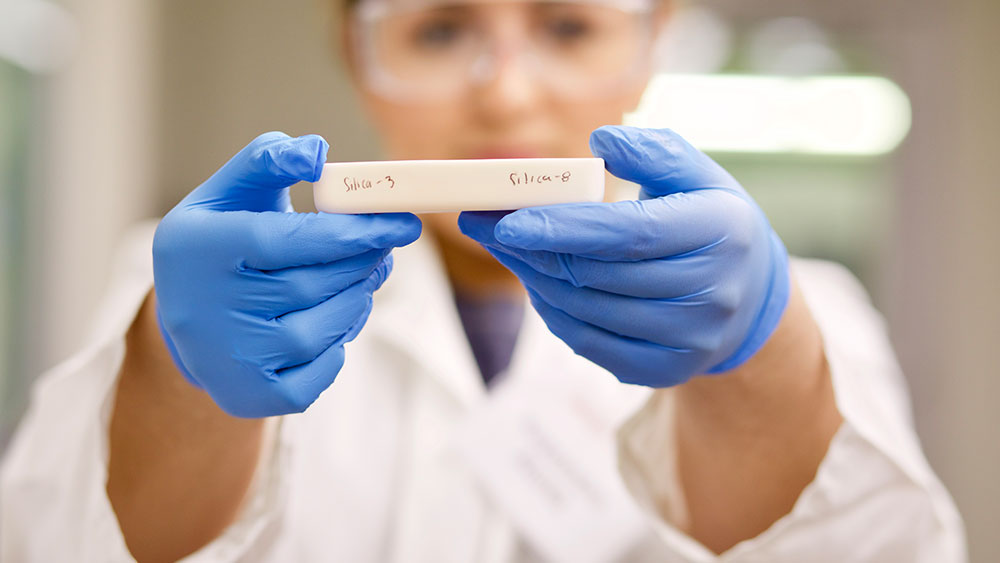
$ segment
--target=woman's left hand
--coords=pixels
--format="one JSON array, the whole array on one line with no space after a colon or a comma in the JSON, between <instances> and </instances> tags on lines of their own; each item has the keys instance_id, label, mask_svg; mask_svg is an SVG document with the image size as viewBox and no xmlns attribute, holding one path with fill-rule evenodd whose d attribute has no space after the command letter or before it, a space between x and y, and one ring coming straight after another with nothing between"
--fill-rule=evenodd
<instances>
[{"instance_id":1,"label":"woman's left hand","mask_svg":"<svg viewBox=\"0 0 1000 563\"><path fill-rule=\"evenodd\" d=\"M675 386L698 374L724 372L740 366L762 347L778 324L790 296L787 252L759 207L731 175L672 131L603 126L591 135L591 150L604 159L611 174L642 186L639 201L574 204L529 208L510 213L466 212L458 219L461 230L482 244L526 285L532 304L552 331L580 355L611 371L620 381L654 387Z\"/></svg>"}]
</instances>

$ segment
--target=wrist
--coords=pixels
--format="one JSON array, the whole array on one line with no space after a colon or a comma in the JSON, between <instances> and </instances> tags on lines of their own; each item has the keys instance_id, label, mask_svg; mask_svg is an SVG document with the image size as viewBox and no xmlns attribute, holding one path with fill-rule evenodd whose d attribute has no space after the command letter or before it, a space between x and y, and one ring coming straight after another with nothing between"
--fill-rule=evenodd
<instances>
[{"instance_id":1,"label":"wrist","mask_svg":"<svg viewBox=\"0 0 1000 563\"><path fill-rule=\"evenodd\" d=\"M792 287L787 250L777 234L771 229L769 242L771 247L772 263L765 299L758 312L745 339L733 353L719 364L709 369L708 373L717 374L733 371L756 355L764 347L785 317L785 312L791 297Z\"/></svg>"},{"instance_id":2,"label":"wrist","mask_svg":"<svg viewBox=\"0 0 1000 563\"><path fill-rule=\"evenodd\" d=\"M710 424L719 423L736 416L745 422L758 418L795 415L814 418L826 413L825 419L839 418L833 399L832 384L824 350L822 336L795 282L791 279L788 303L776 327L759 350L744 363L728 371L695 377L677 388L678 415L702 418Z\"/></svg>"},{"instance_id":3,"label":"wrist","mask_svg":"<svg viewBox=\"0 0 1000 563\"><path fill-rule=\"evenodd\" d=\"M209 418L240 420L225 413L204 390L189 383L171 357L163 333L157 320L155 291L150 291L126 336L126 353L119 377L119 396L125 388L133 395L140 394L151 398L155 397L156 409L171 413L175 416L203 420Z\"/></svg>"},{"instance_id":4,"label":"wrist","mask_svg":"<svg viewBox=\"0 0 1000 563\"><path fill-rule=\"evenodd\" d=\"M192 385L199 389L204 389L186 368L181 359L175 345L164 324L154 287L150 294L150 299L153 303L154 314L160 339L173 364L184 378Z\"/></svg>"}]
</instances>

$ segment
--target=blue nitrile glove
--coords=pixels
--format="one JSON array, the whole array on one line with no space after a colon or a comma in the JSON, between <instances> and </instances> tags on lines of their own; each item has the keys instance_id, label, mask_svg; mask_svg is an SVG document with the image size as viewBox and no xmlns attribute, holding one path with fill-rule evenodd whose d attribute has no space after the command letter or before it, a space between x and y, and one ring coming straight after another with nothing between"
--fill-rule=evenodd
<instances>
[{"instance_id":1,"label":"blue nitrile glove","mask_svg":"<svg viewBox=\"0 0 1000 563\"><path fill-rule=\"evenodd\" d=\"M157 228L153 248L154 273L157 310L164 339L180 371L194 384L205 389L223 410L238 417L259 417L304 411L333 381L344 363L344 345L359 333L372 307L372 294L392 271L390 248L411 243L419 237L422 224L413 214L339 215L292 212L287 188L300 180L317 181L326 158L328 144L318 136L292 138L280 133L268 133L257 138L167 214Z\"/></svg>"},{"instance_id":2,"label":"blue nitrile glove","mask_svg":"<svg viewBox=\"0 0 1000 563\"><path fill-rule=\"evenodd\" d=\"M658 387L680 384L696 374L724 372L742 364L761 348L778 324L788 300L790 285L787 252L762 212L742 187L722 168L671 131L620 127L603 127L593 132L590 142L594 155L603 158L610 173L643 186L639 201L558 205L523 209L510 213L463 213L458 222L464 233L483 244L497 259L518 276L527 289L533 305L553 332L576 352L607 369L623 382Z\"/></svg>"}]
</instances>

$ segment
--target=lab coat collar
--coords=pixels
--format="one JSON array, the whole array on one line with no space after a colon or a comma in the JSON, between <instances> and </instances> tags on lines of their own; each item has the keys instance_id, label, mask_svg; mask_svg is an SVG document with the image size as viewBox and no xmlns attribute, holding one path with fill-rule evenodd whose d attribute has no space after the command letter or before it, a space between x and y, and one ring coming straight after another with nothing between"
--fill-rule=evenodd
<instances>
[{"instance_id":1,"label":"lab coat collar","mask_svg":"<svg viewBox=\"0 0 1000 563\"><path fill-rule=\"evenodd\" d=\"M410 357L422 373L436 381L446 389L464 406L468 407L484 399L486 389L459 317L450 283L446 276L435 240L425 232L421 239L411 245L393 250L394 264L393 271L381 289L376 292L372 313L364 332L368 337L380 339L382 344Z\"/></svg>"}]
</instances>

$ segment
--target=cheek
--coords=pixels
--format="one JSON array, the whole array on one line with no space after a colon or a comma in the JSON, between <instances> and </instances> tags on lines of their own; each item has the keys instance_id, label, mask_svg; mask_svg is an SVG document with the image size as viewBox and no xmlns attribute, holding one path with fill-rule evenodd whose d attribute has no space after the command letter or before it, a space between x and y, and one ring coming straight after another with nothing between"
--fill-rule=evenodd
<instances>
[{"instance_id":1,"label":"cheek","mask_svg":"<svg viewBox=\"0 0 1000 563\"><path fill-rule=\"evenodd\" d=\"M576 156L590 156L589 143L589 134L600 126L621 124L624 114L633 110L645 86L644 82L605 97L591 100L569 100L557 106L561 123L565 132L564 137L569 144L567 151Z\"/></svg>"}]
</instances>

